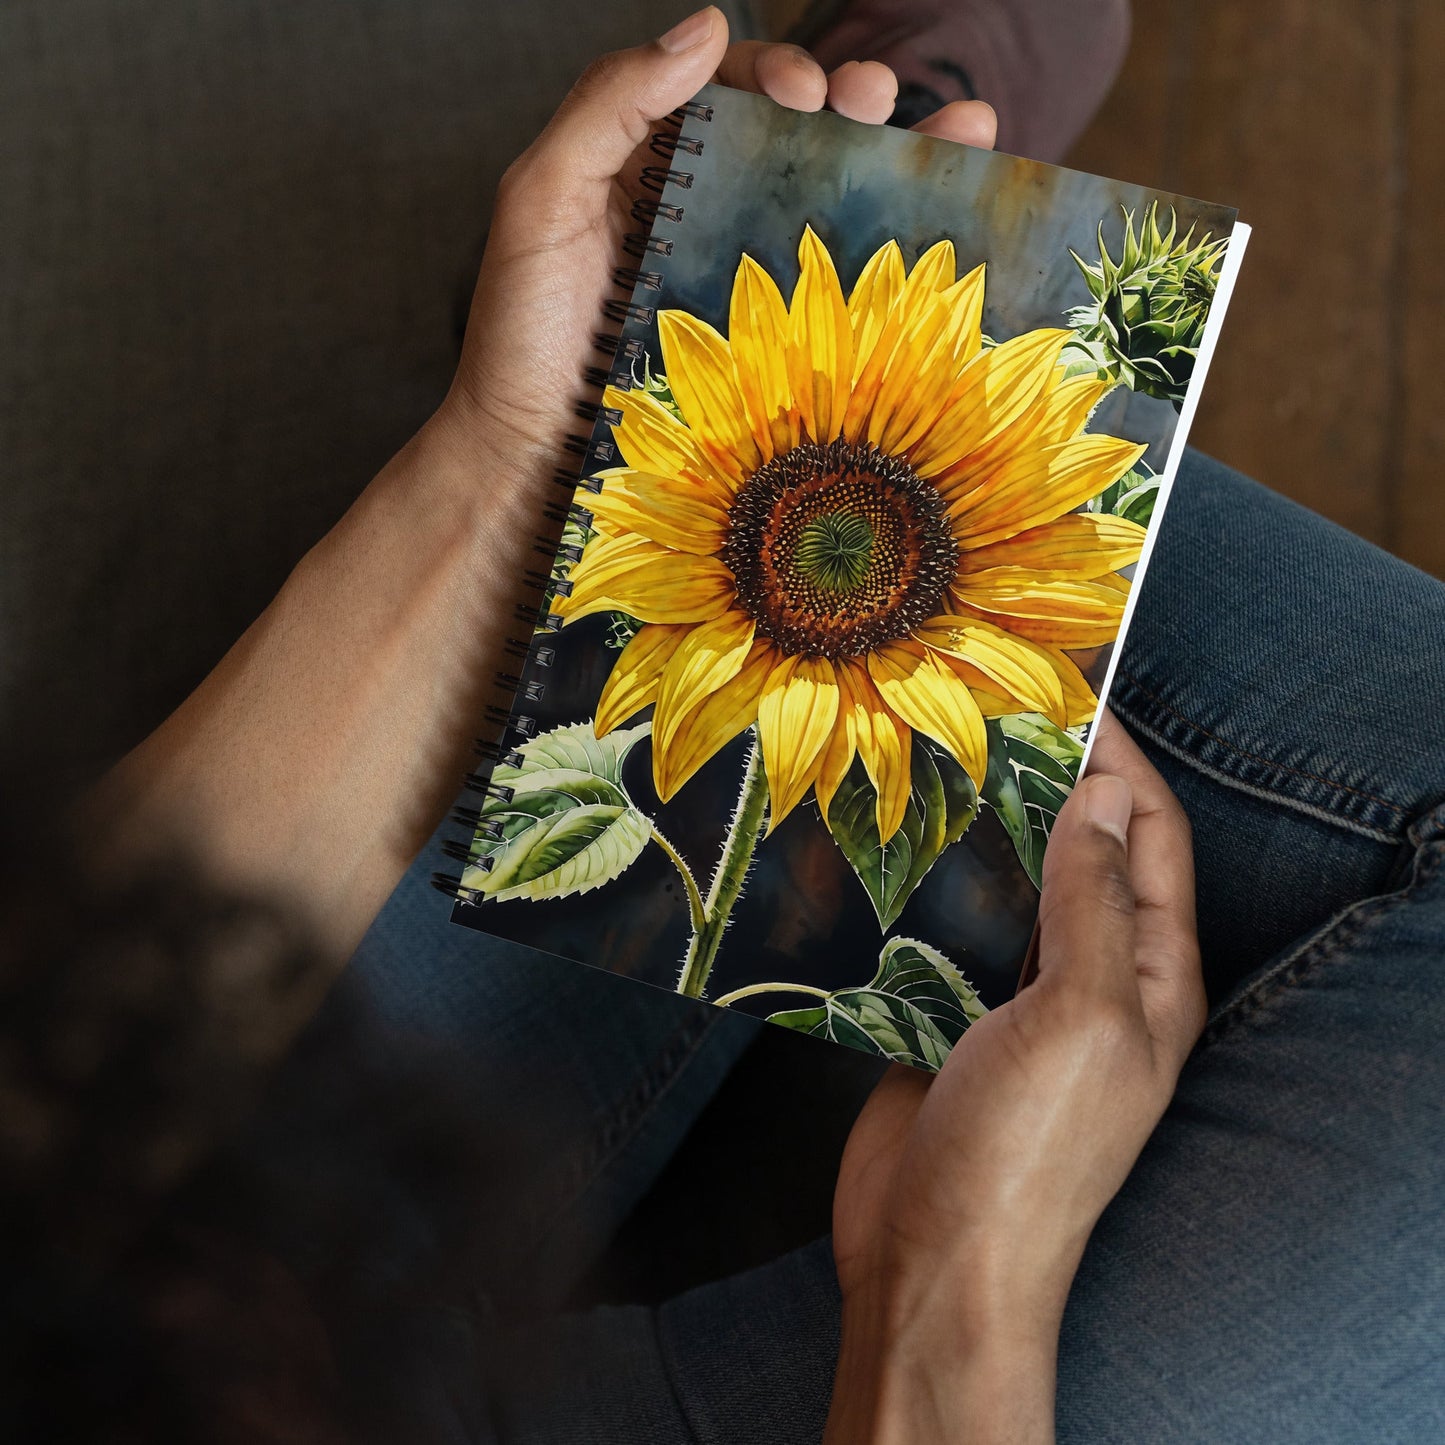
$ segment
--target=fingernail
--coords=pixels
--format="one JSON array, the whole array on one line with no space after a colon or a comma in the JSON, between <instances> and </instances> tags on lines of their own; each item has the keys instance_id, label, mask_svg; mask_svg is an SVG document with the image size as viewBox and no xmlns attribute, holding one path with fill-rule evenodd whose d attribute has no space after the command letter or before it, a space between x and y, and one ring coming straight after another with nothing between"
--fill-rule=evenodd
<instances>
[{"instance_id":1,"label":"fingernail","mask_svg":"<svg viewBox=\"0 0 1445 1445\"><path fill-rule=\"evenodd\" d=\"M1121 777L1105 774L1088 779L1084 798L1084 816L1090 824L1111 835L1127 848L1128 827L1132 812L1132 794L1129 784Z\"/></svg>"},{"instance_id":2,"label":"fingernail","mask_svg":"<svg viewBox=\"0 0 1445 1445\"><path fill-rule=\"evenodd\" d=\"M708 38L712 32L714 10L712 6L708 6L684 19L659 38L659 45L668 53L680 53L696 46Z\"/></svg>"}]
</instances>

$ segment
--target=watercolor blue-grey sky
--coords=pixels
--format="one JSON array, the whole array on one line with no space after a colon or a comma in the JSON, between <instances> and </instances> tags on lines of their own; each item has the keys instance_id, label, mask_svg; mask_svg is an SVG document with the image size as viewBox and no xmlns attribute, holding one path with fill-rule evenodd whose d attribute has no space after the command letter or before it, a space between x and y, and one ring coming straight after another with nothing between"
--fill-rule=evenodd
<instances>
[{"instance_id":1,"label":"watercolor blue-grey sky","mask_svg":"<svg viewBox=\"0 0 1445 1445\"><path fill-rule=\"evenodd\" d=\"M1114 256L1120 255L1125 210L1141 214L1157 199L1165 216L1172 206L1184 228L1227 237L1237 214L1232 209L1053 166L824 114L801 118L764 98L714 86L697 98L713 108L712 120L688 119L681 129L704 145L700 155L677 154L671 166L694 177L689 188L669 185L662 199L685 208L680 223L658 222L658 233L674 241L673 257L647 264L664 275L660 305L692 311L725 332L729 295L738 260L745 251L769 271L787 299L798 276L797 246L805 223L813 226L830 250L846 292L869 257L890 239L899 242L907 266L939 239L953 240L961 274L981 263L987 266L984 330L998 341L1035 327L1063 325L1064 312L1091 299L1070 248L1087 260L1097 259L1099 225ZM1175 420L1173 409L1136 398L1126 429L1119 426L1119 407L1131 399L1121 394L1099 423L1156 446L1149 459L1159 465ZM645 334L652 355L658 355L654 332Z\"/></svg>"}]
</instances>

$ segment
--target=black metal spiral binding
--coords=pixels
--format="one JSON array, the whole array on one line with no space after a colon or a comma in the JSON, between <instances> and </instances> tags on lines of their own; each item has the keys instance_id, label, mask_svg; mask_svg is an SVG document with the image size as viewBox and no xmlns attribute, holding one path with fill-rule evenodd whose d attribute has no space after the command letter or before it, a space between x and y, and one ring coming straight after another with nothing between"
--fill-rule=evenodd
<instances>
[{"instance_id":1,"label":"black metal spiral binding","mask_svg":"<svg viewBox=\"0 0 1445 1445\"><path fill-rule=\"evenodd\" d=\"M594 401L581 401L576 404L574 409L577 415L594 423L601 421L612 427L619 426L623 420L621 409L608 407Z\"/></svg>"},{"instance_id":2,"label":"black metal spiral binding","mask_svg":"<svg viewBox=\"0 0 1445 1445\"><path fill-rule=\"evenodd\" d=\"M674 244L670 239L654 237L638 232L630 232L625 235L623 246L628 255L641 259L646 255L653 254L664 256L672 256Z\"/></svg>"},{"instance_id":3,"label":"black metal spiral binding","mask_svg":"<svg viewBox=\"0 0 1445 1445\"><path fill-rule=\"evenodd\" d=\"M613 276L614 283L629 290L642 289L657 291L661 289L664 279L663 273L656 271L647 271L631 267L619 267L614 269Z\"/></svg>"},{"instance_id":4,"label":"black metal spiral binding","mask_svg":"<svg viewBox=\"0 0 1445 1445\"><path fill-rule=\"evenodd\" d=\"M595 333L594 344L598 350L608 355L629 360L641 360L646 352L640 340L633 338L625 338L607 333Z\"/></svg>"},{"instance_id":5,"label":"black metal spiral binding","mask_svg":"<svg viewBox=\"0 0 1445 1445\"><path fill-rule=\"evenodd\" d=\"M570 521L586 531L591 528L594 517L593 512L575 501L565 506L556 502L548 503L544 508L544 515L550 520L564 527ZM578 561L581 557L568 557L567 561Z\"/></svg>"},{"instance_id":6,"label":"black metal spiral binding","mask_svg":"<svg viewBox=\"0 0 1445 1445\"><path fill-rule=\"evenodd\" d=\"M675 223L680 223L684 215L683 207L663 203L644 198L639 198L633 203L630 213L633 219L644 225L651 225L659 218Z\"/></svg>"},{"instance_id":7,"label":"black metal spiral binding","mask_svg":"<svg viewBox=\"0 0 1445 1445\"><path fill-rule=\"evenodd\" d=\"M610 367L589 366L584 370L588 384L602 390L610 385L620 390L630 390L634 384L633 364L644 359L645 353L641 341L635 338L624 338L608 333L595 333L594 343L598 350L611 359ZM558 480L569 474L558 472Z\"/></svg>"},{"instance_id":8,"label":"black metal spiral binding","mask_svg":"<svg viewBox=\"0 0 1445 1445\"><path fill-rule=\"evenodd\" d=\"M573 433L568 435L564 445L569 452L585 458L589 456L600 462L611 462L615 457L615 449L610 442L603 441L593 442L589 437ZM599 486L590 490L600 490Z\"/></svg>"},{"instance_id":9,"label":"black metal spiral binding","mask_svg":"<svg viewBox=\"0 0 1445 1445\"><path fill-rule=\"evenodd\" d=\"M649 148L655 154L665 159L669 159L679 152L694 156L702 154L704 143L702 139L668 132L654 134L651 138Z\"/></svg>"},{"instance_id":10,"label":"black metal spiral binding","mask_svg":"<svg viewBox=\"0 0 1445 1445\"><path fill-rule=\"evenodd\" d=\"M604 305L604 314L611 320L621 323L635 320L643 325L650 325L655 316L655 307L610 298Z\"/></svg>"},{"instance_id":11,"label":"black metal spiral binding","mask_svg":"<svg viewBox=\"0 0 1445 1445\"><path fill-rule=\"evenodd\" d=\"M680 189L690 189L694 178L693 173L660 166L646 166L641 173L641 184L648 189L660 194L669 183Z\"/></svg>"},{"instance_id":12,"label":"black metal spiral binding","mask_svg":"<svg viewBox=\"0 0 1445 1445\"><path fill-rule=\"evenodd\" d=\"M606 367L588 366L583 372L588 385L602 390L611 385L620 390L631 390L631 373L621 372Z\"/></svg>"},{"instance_id":13,"label":"black metal spiral binding","mask_svg":"<svg viewBox=\"0 0 1445 1445\"><path fill-rule=\"evenodd\" d=\"M579 470L559 466L552 480L570 492L570 498L547 503L542 513L553 529L536 537L535 550L549 562L548 571L526 570L521 580L540 597L537 604L520 603L513 614L525 632L506 637L502 648L513 664L495 674L495 684L509 699L508 706L487 706L484 717L491 731L473 745L481 766L464 778L464 786L481 798L481 807L457 805L450 817L468 836L443 842L444 856L466 869L491 870L492 858L477 843L502 841L505 823L488 810L511 802L514 789L492 777L497 766L521 767L526 743L538 734L539 722L524 706L542 701L548 685L545 673L556 664L556 650L547 639L561 630L563 618L551 610L551 599L571 595L570 569L582 560L594 513L582 498L604 490L597 471L618 461L616 445L607 433L623 423L623 411L592 397L577 401L575 413L593 426L590 434L570 433L563 444L568 452L581 459ZM695 173L676 168L678 158L703 155L704 138L681 131L689 121L711 124L714 107L695 101L682 105L669 117L677 129L660 130L649 139L650 152L672 164L645 166L640 183L654 195L637 198L630 213L641 229L624 236L623 251L637 261L673 256L674 239L654 232L683 222L684 207L659 198L666 188L691 189ZM597 333L594 344L609 364L585 367L584 382L595 392L626 391L641 383L636 370L647 354L642 338L622 332ZM658 308L639 297L657 295L665 285L665 272L651 267L618 265L611 279L629 295L604 302L605 318L622 328L652 326ZM464 875L443 871L432 874L432 884L462 904L480 904L484 893L464 884ZM581 543L566 537L569 524L582 530Z\"/></svg>"}]
</instances>

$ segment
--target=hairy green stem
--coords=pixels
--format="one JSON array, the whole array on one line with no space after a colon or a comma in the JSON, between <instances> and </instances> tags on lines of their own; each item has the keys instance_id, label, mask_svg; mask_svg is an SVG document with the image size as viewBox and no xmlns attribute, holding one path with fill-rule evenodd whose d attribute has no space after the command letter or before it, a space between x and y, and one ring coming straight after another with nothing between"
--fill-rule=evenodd
<instances>
[{"instance_id":1,"label":"hairy green stem","mask_svg":"<svg viewBox=\"0 0 1445 1445\"><path fill-rule=\"evenodd\" d=\"M704 908L702 925L694 929L676 991L686 996L701 998L733 907L741 891L759 837L766 812L768 791L758 743L754 737L745 769L738 802Z\"/></svg>"},{"instance_id":2,"label":"hairy green stem","mask_svg":"<svg viewBox=\"0 0 1445 1445\"><path fill-rule=\"evenodd\" d=\"M673 862L682 878L686 891L692 927L695 932L703 926L706 916L702 899L691 870L677 851L662 834L655 824L650 824L651 837Z\"/></svg>"},{"instance_id":3,"label":"hairy green stem","mask_svg":"<svg viewBox=\"0 0 1445 1445\"><path fill-rule=\"evenodd\" d=\"M760 994L781 992L810 995L827 1001L831 995L824 989L806 985L772 982L745 986L723 996L714 1001L718 1006L728 1006L745 998Z\"/></svg>"}]
</instances>

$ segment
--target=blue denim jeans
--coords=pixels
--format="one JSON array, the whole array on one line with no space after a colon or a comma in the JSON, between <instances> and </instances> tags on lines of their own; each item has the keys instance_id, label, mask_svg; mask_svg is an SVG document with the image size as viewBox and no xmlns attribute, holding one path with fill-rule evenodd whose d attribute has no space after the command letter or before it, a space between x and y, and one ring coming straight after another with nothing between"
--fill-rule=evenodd
<instances>
[{"instance_id":1,"label":"blue denim jeans","mask_svg":"<svg viewBox=\"0 0 1445 1445\"><path fill-rule=\"evenodd\" d=\"M1061 1341L1057 1418L1063 1442L1421 1442L1445 1439L1445 754L1445 587L1214 462L1192 453L1185 462L1120 667L1112 705L1178 794L1195 825L1201 937L1213 1015L1162 1124L1094 1235L1070 1298ZM389 1047L448 1055L466 1105L493 1119L513 1115L538 1149L525 1169L498 1164L506 1202L491 1214L467 1288L443 1308L412 1298L371 1360L410 1438L479 1442L806 1442L820 1439L836 1360L839 1300L827 1240L662 1304L553 1312L660 1170L761 1025L448 925L445 902L424 885L434 859L425 855L374 925L344 982L385 1020Z\"/></svg>"}]
</instances>

